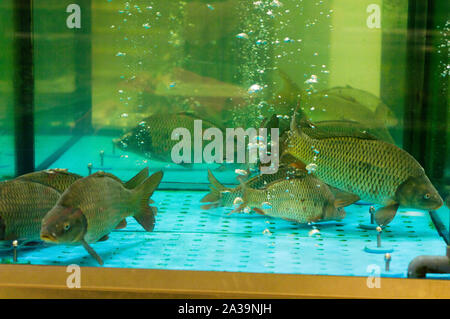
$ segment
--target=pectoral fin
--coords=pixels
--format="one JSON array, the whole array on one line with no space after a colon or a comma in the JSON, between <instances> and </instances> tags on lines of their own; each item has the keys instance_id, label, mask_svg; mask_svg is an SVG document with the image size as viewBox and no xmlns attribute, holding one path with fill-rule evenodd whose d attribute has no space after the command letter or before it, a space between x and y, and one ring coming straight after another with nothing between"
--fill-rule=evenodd
<instances>
[{"instance_id":1,"label":"pectoral fin","mask_svg":"<svg viewBox=\"0 0 450 319\"><path fill-rule=\"evenodd\" d=\"M117 229L122 229L126 227L127 226L127 222L126 219L124 219L114 228Z\"/></svg>"},{"instance_id":2,"label":"pectoral fin","mask_svg":"<svg viewBox=\"0 0 450 319\"><path fill-rule=\"evenodd\" d=\"M92 257L102 266L104 264L102 259L101 258L95 251L92 247L90 247L88 243L83 239L80 240L82 241L80 241L83 246Z\"/></svg>"},{"instance_id":3,"label":"pectoral fin","mask_svg":"<svg viewBox=\"0 0 450 319\"><path fill-rule=\"evenodd\" d=\"M109 239L109 235L108 234L100 238L97 242L100 242L105 241Z\"/></svg>"},{"instance_id":4,"label":"pectoral fin","mask_svg":"<svg viewBox=\"0 0 450 319\"><path fill-rule=\"evenodd\" d=\"M375 213L375 219L376 223L380 226L385 226L391 222L395 216L399 206L398 202L384 207L379 208Z\"/></svg>"},{"instance_id":5,"label":"pectoral fin","mask_svg":"<svg viewBox=\"0 0 450 319\"><path fill-rule=\"evenodd\" d=\"M330 188L332 192L335 196L335 200L334 205L336 208L345 207L350 205L360 200L360 196L347 192L341 190L333 187L330 187Z\"/></svg>"}]
</instances>

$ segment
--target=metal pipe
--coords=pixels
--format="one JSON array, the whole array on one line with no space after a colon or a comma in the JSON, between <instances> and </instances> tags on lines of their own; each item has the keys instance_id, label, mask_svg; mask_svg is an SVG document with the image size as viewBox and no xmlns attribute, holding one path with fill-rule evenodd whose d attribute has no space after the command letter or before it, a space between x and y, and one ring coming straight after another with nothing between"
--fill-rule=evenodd
<instances>
[{"instance_id":1,"label":"metal pipe","mask_svg":"<svg viewBox=\"0 0 450 319\"><path fill-rule=\"evenodd\" d=\"M410 263L408 267L408 278L425 278L427 273L450 274L450 246L447 246L447 256L427 256L425 255L414 258Z\"/></svg>"},{"instance_id":2,"label":"metal pipe","mask_svg":"<svg viewBox=\"0 0 450 319\"><path fill-rule=\"evenodd\" d=\"M370 206L369 210L370 216L370 223L373 224L374 224L374 218L375 210L374 206Z\"/></svg>"},{"instance_id":3,"label":"metal pipe","mask_svg":"<svg viewBox=\"0 0 450 319\"><path fill-rule=\"evenodd\" d=\"M381 248L381 236L382 228L378 226L376 229L377 231L377 248Z\"/></svg>"},{"instance_id":4,"label":"metal pipe","mask_svg":"<svg viewBox=\"0 0 450 319\"><path fill-rule=\"evenodd\" d=\"M16 240L14 240L12 244L13 248L13 262L16 263L17 263L17 253L18 241Z\"/></svg>"}]
</instances>

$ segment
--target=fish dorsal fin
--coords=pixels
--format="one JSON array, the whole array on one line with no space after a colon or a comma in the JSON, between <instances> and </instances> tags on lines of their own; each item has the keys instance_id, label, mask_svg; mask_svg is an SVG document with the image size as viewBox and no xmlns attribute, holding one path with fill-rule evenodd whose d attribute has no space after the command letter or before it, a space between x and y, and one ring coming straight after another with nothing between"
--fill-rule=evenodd
<instances>
[{"instance_id":1,"label":"fish dorsal fin","mask_svg":"<svg viewBox=\"0 0 450 319\"><path fill-rule=\"evenodd\" d=\"M296 113L298 112L294 112L294 113L291 120L290 127L291 132L297 135L300 135L300 131L298 125L297 126Z\"/></svg>"},{"instance_id":2,"label":"fish dorsal fin","mask_svg":"<svg viewBox=\"0 0 450 319\"><path fill-rule=\"evenodd\" d=\"M268 130L270 130L272 128L279 128L279 119L276 114L274 114L269 118L266 117L262 122L260 126L260 128L265 128Z\"/></svg>"},{"instance_id":3,"label":"fish dorsal fin","mask_svg":"<svg viewBox=\"0 0 450 319\"><path fill-rule=\"evenodd\" d=\"M339 137L350 137L368 140L379 140L378 138L363 129L361 124L357 122L351 121L324 121L322 122L318 122L314 124L310 123L308 126L304 126L303 131L305 134L314 139L323 139Z\"/></svg>"},{"instance_id":4,"label":"fish dorsal fin","mask_svg":"<svg viewBox=\"0 0 450 319\"><path fill-rule=\"evenodd\" d=\"M148 177L149 173L149 171L148 167L147 167L142 170L136 175L134 177L124 184L125 188L129 189L133 189L135 188L144 182L144 180Z\"/></svg>"}]
</instances>

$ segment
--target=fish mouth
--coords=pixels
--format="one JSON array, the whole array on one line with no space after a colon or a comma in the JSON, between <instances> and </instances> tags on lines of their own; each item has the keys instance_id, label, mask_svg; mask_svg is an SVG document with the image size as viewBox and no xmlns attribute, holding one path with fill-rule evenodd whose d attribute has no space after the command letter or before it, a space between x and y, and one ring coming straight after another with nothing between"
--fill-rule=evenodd
<instances>
[{"instance_id":1,"label":"fish mouth","mask_svg":"<svg viewBox=\"0 0 450 319\"><path fill-rule=\"evenodd\" d=\"M428 209L432 210L437 210L443 206L443 202L439 203L437 203L432 207Z\"/></svg>"},{"instance_id":2,"label":"fish mouth","mask_svg":"<svg viewBox=\"0 0 450 319\"><path fill-rule=\"evenodd\" d=\"M50 234L41 234L40 237L43 241L50 242L57 242L57 241L56 237Z\"/></svg>"},{"instance_id":3,"label":"fish mouth","mask_svg":"<svg viewBox=\"0 0 450 319\"><path fill-rule=\"evenodd\" d=\"M444 203L442 199L439 197L435 197L433 201L429 203L428 207L425 209L430 210L437 210L442 207Z\"/></svg>"}]
</instances>

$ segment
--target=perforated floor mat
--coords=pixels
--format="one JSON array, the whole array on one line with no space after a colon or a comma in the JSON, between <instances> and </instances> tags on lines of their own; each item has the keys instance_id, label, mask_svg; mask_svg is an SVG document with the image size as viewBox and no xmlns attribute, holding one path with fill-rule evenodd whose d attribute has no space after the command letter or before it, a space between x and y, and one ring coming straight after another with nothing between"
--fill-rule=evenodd
<instances>
[{"instance_id":1,"label":"perforated floor mat","mask_svg":"<svg viewBox=\"0 0 450 319\"><path fill-rule=\"evenodd\" d=\"M427 213L415 211L400 210L393 222L385 229L382 238L382 245L391 245L393 249L389 272L385 271L384 255L364 252L365 245L376 245L376 231L359 229L357 224L369 222L368 206L353 205L347 208L347 216L342 224L316 225L320 232L312 235L310 226L297 224L256 214L228 214L231 209L219 208L214 210L206 211L200 209L199 201L206 192L194 191L157 191L152 197L159 209L155 230L151 233L145 232L133 218L128 218L128 224L125 229L113 231L108 241L98 243L91 245L104 260L106 267L250 272L361 276L369 275L368 266L375 265L379 267L382 276L405 277L408 264L417 255L443 255L445 248L444 242L439 236ZM19 261L33 264L97 266L95 262L81 246L55 246L19 251Z\"/></svg>"},{"instance_id":2,"label":"perforated floor mat","mask_svg":"<svg viewBox=\"0 0 450 319\"><path fill-rule=\"evenodd\" d=\"M106 267L252 272L360 276L366 276L375 269L379 269L382 276L405 277L409 262L418 255L444 255L445 243L440 237L427 213L401 209L393 221L385 230L382 237L382 245L390 245L393 249L389 272L385 271L384 255L364 252L364 246L376 246L376 232L358 228L359 223L369 223L368 206L353 205L346 208L347 215L342 224L318 225L319 233L310 236L311 226L297 224L256 214L227 214L232 210L223 208L206 211L200 209L200 199L205 195L206 191L165 191L157 190L152 197L159 210L155 231L147 234L133 218L127 218L128 226L122 230L113 231L109 240L91 245L103 259ZM100 169L113 173L124 180L129 179L146 165L153 171L167 167L159 163L148 163L147 159L118 150L112 151L111 137L87 136L80 140L57 160L51 167L68 168L72 171L87 176L87 163L93 163L95 171ZM32 264L98 266L95 260L80 246L56 246L19 249L19 262ZM186 189L190 184L207 188L206 171L192 171L172 165L170 170L165 171L163 186L169 187L177 183ZM233 174L214 172L220 181L234 181ZM37 147L38 157L45 158L48 154L45 147ZM12 257L11 251L0 250L0 257L8 259ZM105 150L104 166L100 164L100 150ZM47 143L58 145L52 136ZM2 154L11 155L6 147ZM439 274L439 278L450 278Z\"/></svg>"}]
</instances>

